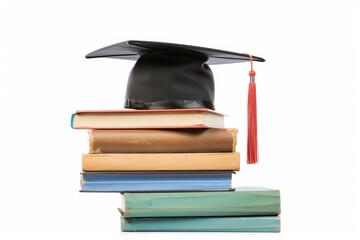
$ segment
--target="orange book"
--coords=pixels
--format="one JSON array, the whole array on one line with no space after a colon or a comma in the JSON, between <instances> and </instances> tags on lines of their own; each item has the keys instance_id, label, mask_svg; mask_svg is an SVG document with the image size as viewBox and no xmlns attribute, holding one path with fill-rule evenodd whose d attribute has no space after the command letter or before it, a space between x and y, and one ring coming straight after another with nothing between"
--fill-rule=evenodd
<instances>
[{"instance_id":1,"label":"orange book","mask_svg":"<svg viewBox=\"0 0 360 240\"><path fill-rule=\"evenodd\" d=\"M202 171L217 170L238 171L240 167L240 156L238 152L234 152L232 153L152 153L148 154L144 153L134 154L135 153L126 154L128 153L112 154L83 154L82 159L82 170L85 171Z\"/></svg>"}]
</instances>

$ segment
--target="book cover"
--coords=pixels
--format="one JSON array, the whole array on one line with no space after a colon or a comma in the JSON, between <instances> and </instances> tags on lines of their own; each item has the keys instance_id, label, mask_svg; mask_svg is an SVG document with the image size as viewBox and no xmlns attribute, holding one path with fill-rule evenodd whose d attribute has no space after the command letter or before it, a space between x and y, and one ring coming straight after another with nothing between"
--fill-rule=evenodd
<instances>
[{"instance_id":1,"label":"book cover","mask_svg":"<svg viewBox=\"0 0 360 240\"><path fill-rule=\"evenodd\" d=\"M222 129L210 128L208 129L125 129L119 130L115 129L109 130L89 130L89 154L106 153L181 153L204 152L236 152L237 134L237 129Z\"/></svg>"},{"instance_id":2,"label":"book cover","mask_svg":"<svg viewBox=\"0 0 360 240\"><path fill-rule=\"evenodd\" d=\"M85 172L81 173L81 191L86 192L140 192L163 191L193 191L216 190L227 190L231 189L231 181L233 172L214 171L208 172L202 172Z\"/></svg>"},{"instance_id":3,"label":"book cover","mask_svg":"<svg viewBox=\"0 0 360 240\"><path fill-rule=\"evenodd\" d=\"M141 217L173 217L228 216L275 216L280 214L280 194L279 190L270 189L258 187L238 187L235 191L221 192L192 192L184 193L180 192L176 193L122 193L122 206L121 211L124 218Z\"/></svg>"},{"instance_id":4,"label":"book cover","mask_svg":"<svg viewBox=\"0 0 360 240\"><path fill-rule=\"evenodd\" d=\"M138 231L149 232L280 232L280 217L276 216L259 216L255 217L196 217L162 218L121 218L121 230L125 232L134 232Z\"/></svg>"},{"instance_id":5,"label":"book cover","mask_svg":"<svg viewBox=\"0 0 360 240\"><path fill-rule=\"evenodd\" d=\"M119 110L82 110L72 114L71 121L71 127L75 129L127 129L160 128L224 128L224 115L214 111L204 108L195 108L193 109L166 109L144 110L135 110L131 109Z\"/></svg>"},{"instance_id":6,"label":"book cover","mask_svg":"<svg viewBox=\"0 0 360 240\"><path fill-rule=\"evenodd\" d=\"M238 152L230 152L226 153L142 153L134 154L130 153L108 154L82 154L82 170L85 171L193 171L222 170L237 171L240 167L240 156Z\"/></svg>"}]
</instances>

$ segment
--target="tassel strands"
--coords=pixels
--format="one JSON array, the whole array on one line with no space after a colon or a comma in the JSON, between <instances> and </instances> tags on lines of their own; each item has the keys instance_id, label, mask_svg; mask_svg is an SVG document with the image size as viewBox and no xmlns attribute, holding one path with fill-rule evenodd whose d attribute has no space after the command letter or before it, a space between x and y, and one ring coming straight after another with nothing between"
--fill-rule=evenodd
<instances>
[{"instance_id":1,"label":"tassel strands","mask_svg":"<svg viewBox=\"0 0 360 240\"><path fill-rule=\"evenodd\" d=\"M256 92L256 88L255 77L256 73L253 69L253 64L252 57L250 54L251 69L249 73L250 79L250 80L248 92L248 128L247 151L247 163L250 164L256 164L258 161L258 145L257 122L257 113Z\"/></svg>"}]
</instances>

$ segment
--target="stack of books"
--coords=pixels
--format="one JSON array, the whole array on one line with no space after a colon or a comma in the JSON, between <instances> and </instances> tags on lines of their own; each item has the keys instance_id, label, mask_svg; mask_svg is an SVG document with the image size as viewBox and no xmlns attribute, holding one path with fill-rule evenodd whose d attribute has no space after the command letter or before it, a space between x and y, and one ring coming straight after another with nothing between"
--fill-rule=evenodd
<instances>
[{"instance_id":1,"label":"stack of books","mask_svg":"<svg viewBox=\"0 0 360 240\"><path fill-rule=\"evenodd\" d=\"M224 128L224 116L214 111L200 108L196 109L125 110L109 111L78 111L72 115L71 125L75 129L89 129L89 152L82 155L81 192L122 192L123 202L121 209L121 231L229 231L274 232L280 231L280 200L279 191L262 188L232 188L232 176L240 167L240 156L236 149L237 130Z\"/></svg>"}]
</instances>

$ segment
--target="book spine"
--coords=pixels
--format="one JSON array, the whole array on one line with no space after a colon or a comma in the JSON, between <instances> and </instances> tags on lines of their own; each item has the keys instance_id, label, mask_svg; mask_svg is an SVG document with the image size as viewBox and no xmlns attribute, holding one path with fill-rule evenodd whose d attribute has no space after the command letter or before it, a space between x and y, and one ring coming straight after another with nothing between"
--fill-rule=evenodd
<instances>
[{"instance_id":1,"label":"book spine","mask_svg":"<svg viewBox=\"0 0 360 240\"><path fill-rule=\"evenodd\" d=\"M131 218L129 219L121 218L121 230L125 232L133 232L137 231L152 232L157 232L161 231L168 232L280 232L280 219L278 216L274 217L219 217L205 218L207 217L199 218Z\"/></svg>"},{"instance_id":2,"label":"book spine","mask_svg":"<svg viewBox=\"0 0 360 240\"><path fill-rule=\"evenodd\" d=\"M213 152L236 152L237 134L237 129L219 129L211 128L209 129L178 129L174 130L164 129L142 129L122 130L93 130L89 131L89 154L106 153L168 153Z\"/></svg>"},{"instance_id":3,"label":"book spine","mask_svg":"<svg viewBox=\"0 0 360 240\"><path fill-rule=\"evenodd\" d=\"M76 114L74 113L72 113L70 123L70 125L72 129L76 129L74 127L74 119Z\"/></svg>"},{"instance_id":4,"label":"book spine","mask_svg":"<svg viewBox=\"0 0 360 240\"><path fill-rule=\"evenodd\" d=\"M109 154L83 154L82 159L82 170L85 171L203 171L207 170L211 171L213 170L237 171L240 167L240 156L238 152L233 153L152 153L148 154L144 153L134 154L129 153Z\"/></svg>"}]
</instances>

